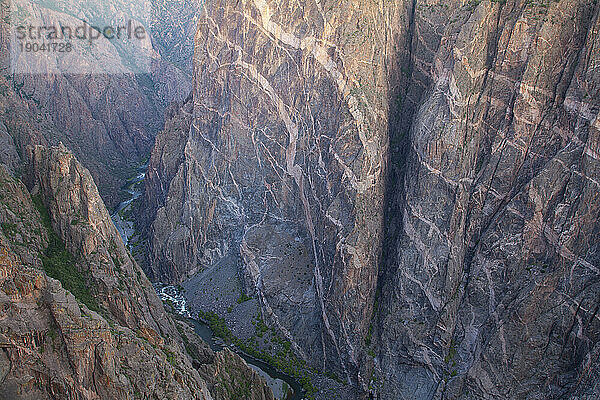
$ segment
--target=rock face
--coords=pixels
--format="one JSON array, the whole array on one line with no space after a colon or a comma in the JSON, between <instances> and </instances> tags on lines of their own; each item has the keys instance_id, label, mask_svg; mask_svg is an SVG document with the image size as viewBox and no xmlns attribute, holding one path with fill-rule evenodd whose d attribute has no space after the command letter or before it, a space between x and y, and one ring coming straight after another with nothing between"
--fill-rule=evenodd
<instances>
[{"instance_id":1,"label":"rock face","mask_svg":"<svg viewBox=\"0 0 600 400\"><path fill-rule=\"evenodd\" d=\"M272 392L264 383L260 385L261 379L254 370L248 367L244 360L239 357L226 348L217 354L213 363L202 365L200 368L200 373L213 383L208 386L216 399L240 399L273 400L274 398Z\"/></svg>"},{"instance_id":2,"label":"rock face","mask_svg":"<svg viewBox=\"0 0 600 400\"><path fill-rule=\"evenodd\" d=\"M50 215L53 228L64 241L68 250L75 256L86 260L86 268L90 274L91 284L100 307L105 308L122 324L134 330L143 330L152 329L162 336L176 337L177 333L170 319L166 318L162 304L149 281L127 251L112 222L90 174L63 145L56 148L47 148L40 145L30 149L30 165L28 169L32 176L27 179L35 194L41 194ZM156 318L162 314L163 318Z\"/></svg>"},{"instance_id":3,"label":"rock face","mask_svg":"<svg viewBox=\"0 0 600 400\"><path fill-rule=\"evenodd\" d=\"M39 146L29 149L26 177L34 195L33 199L24 185L9 174L4 166L0 164L0 220L2 224L0 237L0 399L126 399L142 398L181 399L234 399L233 394L227 393L214 397L208 389L222 379L221 364L227 363L227 379L243 379L250 384L247 399L273 399L265 382L235 354L215 354L183 322L175 322L165 311L151 284L126 250L110 218L89 172L62 146L51 148ZM206 365L200 373L192 365Z\"/></svg>"},{"instance_id":4,"label":"rock face","mask_svg":"<svg viewBox=\"0 0 600 400\"><path fill-rule=\"evenodd\" d=\"M191 124L193 107L190 96L184 104L175 103L167 110L165 128L157 136L146 174L144 196L138 219L138 225L146 230L146 236L153 242L159 243L164 238L162 235L170 236L177 223L176 219L171 221L172 228L165 230L159 225L155 231L150 231L157 216L157 212L165 222L169 221L167 214L175 214L177 210L167 211L163 209L159 210L166 202L169 193L182 193L182 188L176 189L174 184L171 190L173 179L180 169L185 156L184 151L189 134ZM169 277L176 275L177 266L174 262L167 264L159 260L164 257L155 251L153 255L148 251L149 259L147 264L153 266L146 271L152 280L163 281L170 281ZM186 260L186 253L177 256L176 260ZM170 246L164 246L165 250L173 248ZM180 247L171 251L184 250Z\"/></svg>"},{"instance_id":5,"label":"rock face","mask_svg":"<svg viewBox=\"0 0 600 400\"><path fill-rule=\"evenodd\" d=\"M228 257L237 261L248 291L256 295L268 322L279 329L311 364L336 369L350 382L382 399L478 398L594 398L600 395L598 384L600 281L599 226L600 192L599 54L600 4L588 0L431 2L427 1L350 1L302 4L285 1L248 0L235 3L207 0L196 38L193 115L180 114L158 140L148 174L146 198L156 199L149 205L150 269L154 279L176 282Z\"/></svg>"},{"instance_id":6,"label":"rock face","mask_svg":"<svg viewBox=\"0 0 600 400\"><path fill-rule=\"evenodd\" d=\"M413 54L413 64L431 63L426 80L429 84L412 122L403 161L403 179L394 185L395 205L392 221L398 236L382 273L378 361L384 382L382 398L427 397L504 399L565 398L594 398L600 394L597 382L600 323L596 312L600 306L599 253L600 166L599 139L600 75L594 72L599 60L600 7L595 2L577 1L509 3L480 2L460 24L450 19L445 32L434 40L435 47L420 39L413 47L436 49L430 58L418 51ZM427 19L417 6L416 21Z\"/></svg>"},{"instance_id":7,"label":"rock face","mask_svg":"<svg viewBox=\"0 0 600 400\"><path fill-rule=\"evenodd\" d=\"M148 196L165 200L157 206L152 229L152 272L157 280L180 281L206 265L232 255L240 264L249 290L258 296L268 319L314 364L344 371L357 368L363 334L367 328L374 296L383 228L383 205L388 134L386 93L389 80L384 65L391 44L388 30L378 30L380 21L390 21L395 9L372 10L345 2L341 10L324 10L312 5L303 11L289 2L244 1L236 4L216 1L208 2L196 38L193 115L189 130L180 130L170 139L158 139L158 144L176 140L183 153L169 155L157 147L150 164L147 183ZM271 275L291 268L296 272L281 280L274 281ZM335 21L361 21L357 26ZM344 48L333 45L344 39Z\"/></svg>"},{"instance_id":8,"label":"rock face","mask_svg":"<svg viewBox=\"0 0 600 400\"><path fill-rule=\"evenodd\" d=\"M149 60L149 67L138 73L119 52L119 48L96 46L98 65L111 64L110 73L89 73L84 68L81 73L70 72L74 61L54 62L40 58L42 65L11 60L13 64L19 65L18 74L8 75L11 86L18 88L19 95L35 103L40 112L47 115L58 134L46 134L46 141L53 144L63 141L91 171L107 204L112 208L119 202L119 190L128 176L129 167L148 155L152 147L155 135L163 126L163 111L173 101L184 99L191 91L191 62L193 51L193 38L196 4L190 1L166 2L159 0L144 2L121 0L108 5L103 2L60 2L60 8L28 0L16 0L2 6L2 31L0 35L1 65L7 68L9 63L10 30L5 23L11 9L30 15L33 26L55 26L59 24L74 27L81 25L82 21L106 20L112 21L125 15L135 19L142 15L144 19L139 21L147 28L152 40L151 48L142 50ZM146 13L139 10L144 5L149 8Z\"/></svg>"},{"instance_id":9,"label":"rock face","mask_svg":"<svg viewBox=\"0 0 600 400\"><path fill-rule=\"evenodd\" d=\"M0 299L2 311L0 322L0 362L1 380L0 399L44 399L48 398L81 399L117 399L155 396L174 399L211 399L209 391L174 336L167 340L148 327L144 329L119 323L113 314L103 309L100 314L91 310L62 287L60 282L49 277L41 270L48 254L45 249L51 236L42 222L43 218L34 206L32 200L23 184L14 180L0 165L0 177L2 188L2 231L0 235L0 274L1 280ZM161 308L156 310L156 318L169 320ZM79 259L80 273L86 273L86 261Z\"/></svg>"},{"instance_id":10,"label":"rock face","mask_svg":"<svg viewBox=\"0 0 600 400\"><path fill-rule=\"evenodd\" d=\"M20 158L15 146L13 138L9 134L7 129L4 123L0 122L0 164L3 164L8 170L11 174L14 174L20 163Z\"/></svg>"}]
</instances>

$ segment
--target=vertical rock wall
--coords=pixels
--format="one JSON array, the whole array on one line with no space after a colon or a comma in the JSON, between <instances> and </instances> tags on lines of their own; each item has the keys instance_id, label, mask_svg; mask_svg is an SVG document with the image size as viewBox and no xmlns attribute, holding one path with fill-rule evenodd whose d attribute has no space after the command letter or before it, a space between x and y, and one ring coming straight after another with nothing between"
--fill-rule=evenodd
<instances>
[{"instance_id":1,"label":"vertical rock wall","mask_svg":"<svg viewBox=\"0 0 600 400\"><path fill-rule=\"evenodd\" d=\"M600 205L598 159L598 53L599 5L591 1L348 2L295 3L257 0L228 3L208 1L196 38L193 113L174 133L165 132L161 144L173 140L181 151L154 150L147 187L160 188L161 200L151 206L151 270L155 279L179 282L209 264L234 256L249 290L255 293L269 322L290 338L298 352L316 365L334 367L352 381L378 392L381 398L544 398L598 393L593 384L598 364L598 209Z\"/></svg>"}]
</instances>

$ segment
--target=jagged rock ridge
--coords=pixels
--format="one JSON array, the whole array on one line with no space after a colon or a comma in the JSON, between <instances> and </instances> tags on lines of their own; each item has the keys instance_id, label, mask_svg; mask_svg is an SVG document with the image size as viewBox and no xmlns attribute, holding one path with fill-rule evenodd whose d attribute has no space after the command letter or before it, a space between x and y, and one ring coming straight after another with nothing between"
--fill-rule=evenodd
<instances>
[{"instance_id":1,"label":"jagged rock ridge","mask_svg":"<svg viewBox=\"0 0 600 400\"><path fill-rule=\"evenodd\" d=\"M29 150L30 162L26 170L33 197L22 183L9 174L4 165L0 165L1 202L0 261L0 306L4 313L0 321L0 398L37 399L53 398L78 399L168 398L173 399L229 399L235 396L236 383L247 385L247 398L268 400L273 398L264 381L237 356L231 353L215 355L183 322L175 322L166 312L148 280L125 248L108 214L90 174L64 146L49 148L37 146ZM227 391L213 397L209 388L222 380L224 367L228 378L236 380ZM198 366L203 365L204 370L195 370L192 361Z\"/></svg>"}]
</instances>

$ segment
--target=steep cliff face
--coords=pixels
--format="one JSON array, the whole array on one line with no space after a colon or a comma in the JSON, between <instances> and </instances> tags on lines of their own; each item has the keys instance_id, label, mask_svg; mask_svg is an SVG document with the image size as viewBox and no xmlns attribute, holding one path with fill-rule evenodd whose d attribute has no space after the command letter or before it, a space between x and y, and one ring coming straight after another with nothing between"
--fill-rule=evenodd
<instances>
[{"instance_id":1,"label":"steep cliff face","mask_svg":"<svg viewBox=\"0 0 600 400\"><path fill-rule=\"evenodd\" d=\"M10 79L4 76L0 76L0 133L3 146L0 160L10 172L18 172L26 153L26 147L32 144L47 144L47 140L43 132L56 137L61 137L61 133L56 130L49 116L41 111L34 101L22 98Z\"/></svg>"},{"instance_id":2,"label":"steep cliff face","mask_svg":"<svg viewBox=\"0 0 600 400\"><path fill-rule=\"evenodd\" d=\"M163 204L159 204L152 230L152 267L157 279L175 281L184 279L203 267L229 257L240 264L249 291L256 294L268 319L284 333L306 357L318 365L343 371L357 366L362 335L367 330L379 262L388 139L388 78L384 64L391 51L395 5L379 9L373 5L347 2L340 7L309 5L302 8L288 2L245 1L235 4L216 1L208 2L196 37L194 113L177 170L150 163L148 186L168 190ZM163 158L159 147L152 159ZM277 279L282 270L295 271Z\"/></svg>"},{"instance_id":3,"label":"steep cliff face","mask_svg":"<svg viewBox=\"0 0 600 400\"><path fill-rule=\"evenodd\" d=\"M144 201L140 211L139 226L147 228L152 224L157 215L157 211L165 204L169 193L176 192L170 190L171 184L181 165L185 156L184 151L190 130L193 112L193 105L191 96L183 103L175 103L166 111L166 120L164 129L157 134L154 147L150 158L145 180ZM155 267L150 270L151 276L161 279L175 273L170 270L160 271ZM181 255L179 259L185 259Z\"/></svg>"},{"instance_id":4,"label":"steep cliff face","mask_svg":"<svg viewBox=\"0 0 600 400\"><path fill-rule=\"evenodd\" d=\"M200 367L200 372L210 382L209 387L211 391L216 399L244 399L267 400L273 400L274 398L272 393L268 386L264 384L253 369L249 368L243 360L228 349L226 349L216 354L214 363L208 363Z\"/></svg>"},{"instance_id":5,"label":"steep cliff face","mask_svg":"<svg viewBox=\"0 0 600 400\"><path fill-rule=\"evenodd\" d=\"M23 184L8 173L4 165L0 165L0 310L0 399L115 399L154 398L177 399L235 399L235 392L212 396L208 385L215 387L226 376L221 372L225 367L228 379L241 379L250 386L244 393L251 399L273 399L265 382L235 354L215 354L182 322L175 322L165 311L158 297L140 268L131 258L112 223L89 172L62 146L53 148L38 146L29 150L29 165L25 169L28 183L32 186L33 199ZM200 372L192 366L192 361L196 367L205 366Z\"/></svg>"},{"instance_id":6,"label":"steep cliff face","mask_svg":"<svg viewBox=\"0 0 600 400\"><path fill-rule=\"evenodd\" d=\"M20 158L18 153L13 139L10 135L6 126L4 123L0 122L0 163L4 165L7 169L9 173L14 174L20 163Z\"/></svg>"},{"instance_id":7,"label":"steep cliff face","mask_svg":"<svg viewBox=\"0 0 600 400\"><path fill-rule=\"evenodd\" d=\"M429 88L413 120L404 160L404 179L396 185L398 239L382 277L380 335L377 352L384 384L381 398L429 397L460 398L597 398L597 387L600 293L598 244L600 195L599 178L599 51L600 8L595 2L579 1L541 2L510 2L502 3L480 2L460 24L450 20L431 63Z\"/></svg>"},{"instance_id":8,"label":"steep cliff face","mask_svg":"<svg viewBox=\"0 0 600 400\"><path fill-rule=\"evenodd\" d=\"M41 3L27 0L1 2L0 37L0 63L9 79L9 84L18 90L20 96L32 101L50 120L58 134L43 131L49 143L56 144L60 141L66 144L91 171L107 204L113 208L118 202L119 190L128 176L129 167L150 153L156 132L162 128L164 110L173 101L184 99L191 91L191 62L193 51L193 32L195 28L196 3L191 1L169 2L160 1L142 2L123 0L109 4L94 1ZM149 47L133 51L135 55L148 60L148 66L140 71L130 65L131 61L123 53L120 43L115 44L90 46L90 57L98 66L99 71L94 73L92 66L78 65L79 71L72 71L78 60L49 57L37 57L33 63L17 59L9 60L11 31L7 22L15 14L28 15L28 24L37 27L62 25L74 29L86 21L114 22L127 16L143 24L151 37ZM10 71L9 62L18 66L16 74L7 75Z\"/></svg>"},{"instance_id":9,"label":"steep cliff face","mask_svg":"<svg viewBox=\"0 0 600 400\"><path fill-rule=\"evenodd\" d=\"M68 250L77 257L85 260L90 283L100 307L105 308L122 324L135 330L142 329L152 329L162 336L178 337L170 319L166 318L162 304L149 281L127 251L112 222L90 174L63 145L53 149L37 146L31 149L29 154L31 176L28 180L34 194L38 194L42 197L50 215L53 228L64 241Z\"/></svg>"},{"instance_id":10,"label":"steep cliff face","mask_svg":"<svg viewBox=\"0 0 600 400\"><path fill-rule=\"evenodd\" d=\"M236 262L249 292L256 296L268 322L279 329L311 364L336 369L348 380L382 399L417 398L591 398L598 395L599 286L598 213L600 205L599 136L599 4L588 0L431 2L427 1L358 1L299 4L282 1L247 0L233 4L209 0L196 37L193 114L176 116L171 129L162 133L149 168L146 197L157 199L150 207L151 269L154 279L180 282L210 264Z\"/></svg>"},{"instance_id":11,"label":"steep cliff face","mask_svg":"<svg viewBox=\"0 0 600 400\"><path fill-rule=\"evenodd\" d=\"M55 398L76 399L157 397L177 399L211 399L209 391L174 337L167 339L149 328L141 329L121 323L111 313L99 308L85 280L77 275L87 275L86 262L82 257L75 266L65 250L60 250L60 241L44 222L44 217L35 207L24 185L13 178L0 165L0 179L2 187L0 247L1 307L3 312L0 321L0 381L0 397L8 399L38 399ZM60 282L49 277L46 273L59 276L79 297L64 289ZM163 309L159 309L156 317L167 319ZM90 310L86 304L97 310Z\"/></svg>"},{"instance_id":12,"label":"steep cliff face","mask_svg":"<svg viewBox=\"0 0 600 400\"><path fill-rule=\"evenodd\" d=\"M194 0L153 0L152 5L152 15L150 19L150 25L154 41L154 45L161 57L165 59L187 75L187 84L191 83L191 75L193 67L194 36L199 18L201 2ZM182 99L190 93L175 91L168 98ZM170 82L181 85L175 79L171 78Z\"/></svg>"}]
</instances>

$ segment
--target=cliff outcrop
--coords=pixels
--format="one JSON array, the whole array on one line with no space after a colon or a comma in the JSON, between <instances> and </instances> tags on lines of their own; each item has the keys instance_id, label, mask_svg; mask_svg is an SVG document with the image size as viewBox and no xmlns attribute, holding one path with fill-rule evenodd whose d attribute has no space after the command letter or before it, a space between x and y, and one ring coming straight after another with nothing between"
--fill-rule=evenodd
<instances>
[{"instance_id":1,"label":"cliff outcrop","mask_svg":"<svg viewBox=\"0 0 600 400\"><path fill-rule=\"evenodd\" d=\"M39 146L29 148L27 166L23 168L30 191L0 164L0 218L2 227L0 237L0 399L127 399L144 398L187 399L234 399L233 392L213 396L209 387L222 378L219 367L224 361L232 365L226 369L228 379L244 378L251 386L247 389L248 399L271 399L272 395L265 382L235 354L215 354L182 322L176 321L167 313L149 281L127 251L111 220L90 174L63 145L51 148ZM196 370L202 367L218 369L214 374Z\"/></svg>"}]
</instances>

